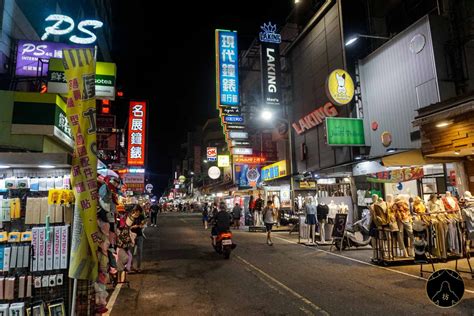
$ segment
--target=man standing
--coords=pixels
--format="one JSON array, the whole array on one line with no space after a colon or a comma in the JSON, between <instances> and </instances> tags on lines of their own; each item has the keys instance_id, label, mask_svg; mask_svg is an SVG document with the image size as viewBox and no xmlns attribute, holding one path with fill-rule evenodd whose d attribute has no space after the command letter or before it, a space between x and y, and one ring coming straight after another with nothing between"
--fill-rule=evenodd
<instances>
[{"instance_id":1,"label":"man standing","mask_svg":"<svg viewBox=\"0 0 474 316\"><path fill-rule=\"evenodd\" d=\"M159 207L156 202L150 208L151 226L157 227L157 216L159 212Z\"/></svg>"},{"instance_id":2,"label":"man standing","mask_svg":"<svg viewBox=\"0 0 474 316\"><path fill-rule=\"evenodd\" d=\"M235 228L239 229L240 225L240 219L242 210L239 204L237 203L236 203L232 211L233 218L234 222L234 228Z\"/></svg>"}]
</instances>

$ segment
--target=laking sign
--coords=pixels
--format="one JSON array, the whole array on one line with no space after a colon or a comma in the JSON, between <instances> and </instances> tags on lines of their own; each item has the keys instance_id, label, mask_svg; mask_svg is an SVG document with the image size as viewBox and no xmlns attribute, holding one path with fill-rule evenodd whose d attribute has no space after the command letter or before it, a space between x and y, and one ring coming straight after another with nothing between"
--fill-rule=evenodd
<instances>
[{"instance_id":1,"label":"laking sign","mask_svg":"<svg viewBox=\"0 0 474 316\"><path fill-rule=\"evenodd\" d=\"M281 39L281 35L276 33L276 25L271 26L271 21L267 24L265 24L260 28L264 31L260 33L261 47L261 58L262 92L264 104L271 105L280 105L281 94L280 91L281 74L279 45Z\"/></svg>"},{"instance_id":2,"label":"laking sign","mask_svg":"<svg viewBox=\"0 0 474 316\"><path fill-rule=\"evenodd\" d=\"M332 103L328 102L323 106L318 108L312 112L300 119L296 122L292 124L293 127L298 135L299 135L310 129L315 127L323 123L326 117L333 117L339 115L335 107Z\"/></svg>"},{"instance_id":3,"label":"laking sign","mask_svg":"<svg viewBox=\"0 0 474 316\"><path fill-rule=\"evenodd\" d=\"M128 149L127 160L128 165L139 166L143 166L145 163L145 157L146 149L145 145L146 137L146 101L131 101L130 104L129 114L128 137Z\"/></svg>"}]
</instances>

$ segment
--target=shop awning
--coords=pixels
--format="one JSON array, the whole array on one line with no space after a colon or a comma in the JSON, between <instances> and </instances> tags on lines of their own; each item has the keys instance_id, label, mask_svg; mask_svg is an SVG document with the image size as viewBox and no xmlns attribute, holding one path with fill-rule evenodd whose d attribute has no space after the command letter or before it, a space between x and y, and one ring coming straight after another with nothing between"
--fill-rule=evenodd
<instances>
[{"instance_id":1,"label":"shop awning","mask_svg":"<svg viewBox=\"0 0 474 316\"><path fill-rule=\"evenodd\" d=\"M37 168L41 165L49 165L53 166L57 168L70 168L72 160L72 155L68 153L42 153L20 152L0 152L0 165L6 165L12 168Z\"/></svg>"},{"instance_id":2,"label":"shop awning","mask_svg":"<svg viewBox=\"0 0 474 316\"><path fill-rule=\"evenodd\" d=\"M420 149L415 149L395 154L388 156L382 158L382 162L383 166L387 167L404 166L417 166L429 164L440 163L452 162L454 160L452 159L433 158L423 157Z\"/></svg>"}]
</instances>

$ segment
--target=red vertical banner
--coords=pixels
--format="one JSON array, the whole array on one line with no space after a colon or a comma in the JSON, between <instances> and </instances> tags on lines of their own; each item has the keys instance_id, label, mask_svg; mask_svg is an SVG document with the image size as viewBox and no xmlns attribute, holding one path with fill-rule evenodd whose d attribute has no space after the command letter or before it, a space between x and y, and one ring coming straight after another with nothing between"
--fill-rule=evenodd
<instances>
[{"instance_id":1,"label":"red vertical banner","mask_svg":"<svg viewBox=\"0 0 474 316\"><path fill-rule=\"evenodd\" d=\"M136 166L143 166L145 162L146 144L145 146L146 138L146 101L131 101L129 111L128 138L127 165Z\"/></svg>"}]
</instances>

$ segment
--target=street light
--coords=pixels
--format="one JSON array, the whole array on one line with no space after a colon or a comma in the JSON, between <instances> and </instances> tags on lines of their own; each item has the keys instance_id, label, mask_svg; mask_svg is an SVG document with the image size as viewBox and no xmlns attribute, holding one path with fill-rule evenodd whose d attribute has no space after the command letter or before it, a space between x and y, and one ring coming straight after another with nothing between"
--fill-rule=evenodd
<instances>
[{"instance_id":1,"label":"street light","mask_svg":"<svg viewBox=\"0 0 474 316\"><path fill-rule=\"evenodd\" d=\"M356 42L359 38L371 38L378 39L389 40L390 38L391 37L378 36L372 35L368 35L356 34L350 38L348 39L350 40L346 41L345 46L349 46Z\"/></svg>"},{"instance_id":2,"label":"street light","mask_svg":"<svg viewBox=\"0 0 474 316\"><path fill-rule=\"evenodd\" d=\"M267 109L263 109L261 113L261 118L266 121L270 121L273 117L273 113L269 110Z\"/></svg>"},{"instance_id":3,"label":"street light","mask_svg":"<svg viewBox=\"0 0 474 316\"><path fill-rule=\"evenodd\" d=\"M203 162L204 163L208 163L208 160L204 159Z\"/></svg>"},{"instance_id":4,"label":"street light","mask_svg":"<svg viewBox=\"0 0 474 316\"><path fill-rule=\"evenodd\" d=\"M289 159L290 169L290 196L292 197L292 201L294 201L294 185L293 172L294 174L293 165L293 160L292 137L292 130L290 122L288 110L286 106L284 106L285 114L285 118L278 117L274 117L273 112L268 109L264 108L263 109L260 115L263 120L268 121L274 118L276 120L282 123L287 124L288 130L288 153L287 158ZM293 202L291 208L293 211Z\"/></svg>"}]
</instances>

